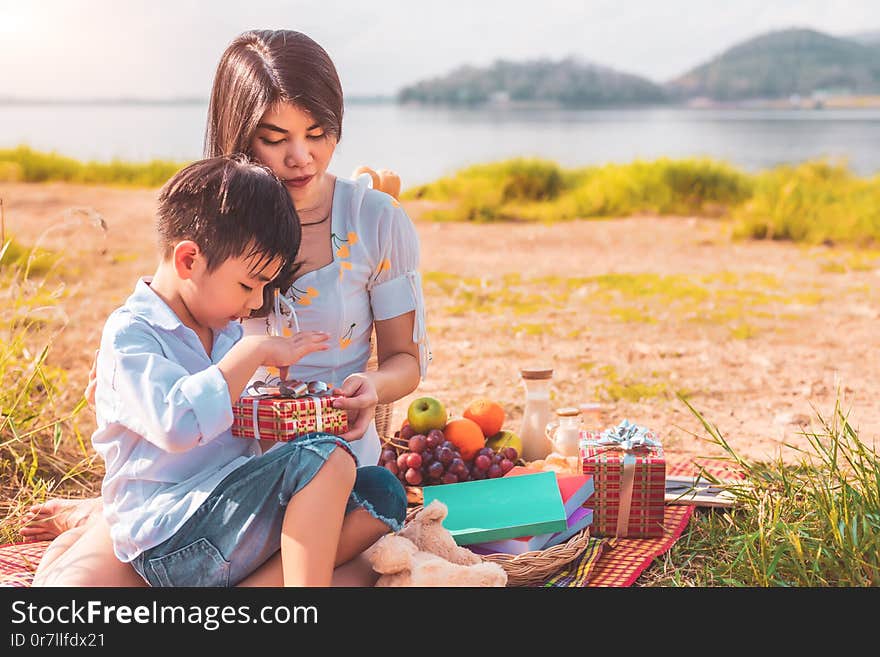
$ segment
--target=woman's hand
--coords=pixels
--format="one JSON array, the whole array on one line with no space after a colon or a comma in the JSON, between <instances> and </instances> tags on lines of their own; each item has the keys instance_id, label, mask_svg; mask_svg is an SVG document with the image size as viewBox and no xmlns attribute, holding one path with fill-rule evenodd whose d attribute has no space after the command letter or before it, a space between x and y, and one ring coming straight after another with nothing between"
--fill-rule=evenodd
<instances>
[{"instance_id":1,"label":"woman's hand","mask_svg":"<svg viewBox=\"0 0 880 657\"><path fill-rule=\"evenodd\" d=\"M374 384L369 377L361 373L349 375L340 387L333 390L333 394L342 394L344 398L336 400L333 404L334 408L346 409L348 416L349 430L339 436L348 441L353 441L362 438L374 416L378 399L378 395Z\"/></svg>"},{"instance_id":2,"label":"woman's hand","mask_svg":"<svg viewBox=\"0 0 880 657\"><path fill-rule=\"evenodd\" d=\"M89 374L87 386L84 391L84 396L91 410L95 410L95 395L97 371L97 361L99 350L96 350Z\"/></svg>"}]
</instances>

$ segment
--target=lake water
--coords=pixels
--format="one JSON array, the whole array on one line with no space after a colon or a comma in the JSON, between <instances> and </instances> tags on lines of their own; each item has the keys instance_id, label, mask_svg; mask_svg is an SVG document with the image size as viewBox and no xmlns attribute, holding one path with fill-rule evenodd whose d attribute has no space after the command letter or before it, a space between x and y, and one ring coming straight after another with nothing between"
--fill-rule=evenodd
<instances>
[{"instance_id":1,"label":"lake water","mask_svg":"<svg viewBox=\"0 0 880 657\"><path fill-rule=\"evenodd\" d=\"M670 108L581 110L491 109L469 110L407 107L390 104L354 104L347 106L342 139L330 169L346 176L359 164L392 168L401 173L404 187L432 180L469 165L518 156L537 156L554 160L567 167L665 157L711 156L752 171L823 156L845 158L856 173L867 176L880 172L880 109L827 110L730 110ZM39 150L51 150L80 159L108 160L116 157L128 160L166 159L189 160L200 157L207 107L199 104L110 105L0 105L0 148L26 143Z\"/></svg>"}]
</instances>

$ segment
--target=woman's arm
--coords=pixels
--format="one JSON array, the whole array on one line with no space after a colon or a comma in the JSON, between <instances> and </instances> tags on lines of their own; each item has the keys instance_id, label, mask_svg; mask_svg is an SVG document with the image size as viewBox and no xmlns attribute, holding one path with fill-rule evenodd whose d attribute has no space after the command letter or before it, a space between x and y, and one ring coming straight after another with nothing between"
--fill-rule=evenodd
<instances>
[{"instance_id":1,"label":"woman's arm","mask_svg":"<svg viewBox=\"0 0 880 657\"><path fill-rule=\"evenodd\" d=\"M420 379L419 352L418 345L412 341L415 310L386 320L379 320L374 323L376 333L378 369L349 375L338 390L347 397L334 403L336 407L348 409L350 430L341 436L348 440L355 440L362 437L374 416L376 404L394 402L416 389Z\"/></svg>"},{"instance_id":2,"label":"woman's arm","mask_svg":"<svg viewBox=\"0 0 880 657\"><path fill-rule=\"evenodd\" d=\"M419 353L418 345L412 340L415 310L386 320L379 320L374 323L376 333L378 369L363 373L374 381L379 403L390 403L398 400L415 390L420 380Z\"/></svg>"}]
</instances>

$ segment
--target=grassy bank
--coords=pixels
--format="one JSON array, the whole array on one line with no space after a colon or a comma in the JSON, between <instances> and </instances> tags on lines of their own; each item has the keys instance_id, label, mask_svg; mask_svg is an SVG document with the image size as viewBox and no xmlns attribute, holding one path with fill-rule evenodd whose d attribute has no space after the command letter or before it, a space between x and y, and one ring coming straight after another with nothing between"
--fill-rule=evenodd
<instances>
[{"instance_id":1,"label":"grassy bank","mask_svg":"<svg viewBox=\"0 0 880 657\"><path fill-rule=\"evenodd\" d=\"M567 169L549 160L519 158L469 167L447 177L406 190L402 198L434 201L439 206L422 214L429 220L473 222L522 221L551 223L576 219L625 217L643 214L722 217L731 222L733 236L742 238L789 240L814 244L828 243L873 244L880 242L880 176L860 179L843 164L820 160L749 174L725 162L704 158L655 160ZM41 182L56 181L123 186L159 187L186 162L161 160L146 162L82 162L54 153L46 153L22 146L12 149L0 149L0 182Z\"/></svg>"},{"instance_id":2,"label":"grassy bank","mask_svg":"<svg viewBox=\"0 0 880 657\"><path fill-rule=\"evenodd\" d=\"M403 198L453 202L452 207L433 211L430 215L434 220L488 222L509 220L544 221L548 222L578 218L618 217L641 213L660 214L719 214L749 198L753 180L726 164L706 159L639 161L624 165L614 164L565 170L554 162L534 159L515 159L467 168L452 176L408 190Z\"/></svg>"},{"instance_id":3,"label":"grassy bank","mask_svg":"<svg viewBox=\"0 0 880 657\"><path fill-rule=\"evenodd\" d=\"M470 167L443 179L407 190L403 198L436 201L439 207L424 214L435 221L491 222L500 221L537 221L550 223L580 218L604 218L640 215L690 215L723 217L732 222L734 236L761 239L780 239L811 243L839 243L866 244L880 242L880 176L869 179L856 177L844 164L813 160L797 166L784 166L755 174L745 173L725 163L706 159L663 159L565 170L554 162L531 159L517 159Z\"/></svg>"},{"instance_id":4,"label":"grassy bank","mask_svg":"<svg viewBox=\"0 0 880 657\"><path fill-rule=\"evenodd\" d=\"M186 163L163 160L154 160L140 163L115 160L108 162L87 161L83 162L54 153L47 153L34 150L26 146L20 146L13 149L0 149L0 182L41 182L58 181L74 183L142 187L159 187L175 172Z\"/></svg>"}]
</instances>

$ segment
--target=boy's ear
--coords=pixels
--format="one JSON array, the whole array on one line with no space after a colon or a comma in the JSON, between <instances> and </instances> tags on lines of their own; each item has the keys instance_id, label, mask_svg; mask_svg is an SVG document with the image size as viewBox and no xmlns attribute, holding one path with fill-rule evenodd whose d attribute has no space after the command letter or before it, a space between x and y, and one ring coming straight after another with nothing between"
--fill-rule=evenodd
<instances>
[{"instance_id":1,"label":"boy's ear","mask_svg":"<svg viewBox=\"0 0 880 657\"><path fill-rule=\"evenodd\" d=\"M189 280L199 269L204 267L204 259L198 244L191 240L185 240L178 243L174 248L172 258L174 267L179 278L183 280Z\"/></svg>"}]
</instances>

